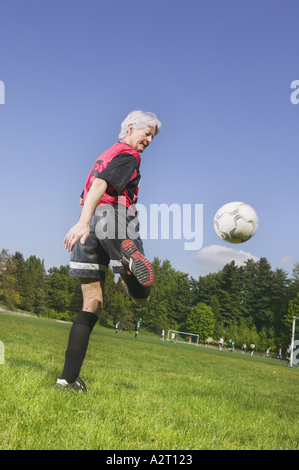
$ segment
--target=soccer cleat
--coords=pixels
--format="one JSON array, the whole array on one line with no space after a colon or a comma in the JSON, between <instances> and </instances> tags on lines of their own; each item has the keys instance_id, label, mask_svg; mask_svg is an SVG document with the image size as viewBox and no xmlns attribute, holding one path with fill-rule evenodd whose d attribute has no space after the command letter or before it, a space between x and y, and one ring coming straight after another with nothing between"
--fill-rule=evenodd
<instances>
[{"instance_id":1,"label":"soccer cleat","mask_svg":"<svg viewBox=\"0 0 299 470\"><path fill-rule=\"evenodd\" d=\"M124 265L136 278L141 285L146 286L150 286L154 281L154 276L152 267L150 263L138 250L134 244L131 240L127 239L122 242L121 248L122 260Z\"/></svg>"},{"instance_id":2,"label":"soccer cleat","mask_svg":"<svg viewBox=\"0 0 299 470\"><path fill-rule=\"evenodd\" d=\"M61 389L76 392L87 392L87 389L83 381L79 376L75 382L70 384L64 379L57 379L56 386L57 389Z\"/></svg>"}]
</instances>

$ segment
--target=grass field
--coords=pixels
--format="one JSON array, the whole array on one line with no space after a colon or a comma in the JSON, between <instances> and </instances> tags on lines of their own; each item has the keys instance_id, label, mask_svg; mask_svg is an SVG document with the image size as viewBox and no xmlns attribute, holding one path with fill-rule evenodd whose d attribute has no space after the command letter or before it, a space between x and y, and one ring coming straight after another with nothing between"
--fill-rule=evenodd
<instances>
[{"instance_id":1,"label":"grass field","mask_svg":"<svg viewBox=\"0 0 299 470\"><path fill-rule=\"evenodd\" d=\"M92 335L88 352L81 372L88 389L87 395L55 390L55 382L62 369L70 325L50 320L0 314L0 339L5 343L5 364L0 365L0 449L49 450L61 449L126 450L265 449L299 450L299 425L298 421L299 395L299 371L287 368L284 362L236 353L231 354L198 346L162 342L151 336L143 336L142 329L136 341L133 333L120 333L96 327Z\"/></svg>"}]
</instances>

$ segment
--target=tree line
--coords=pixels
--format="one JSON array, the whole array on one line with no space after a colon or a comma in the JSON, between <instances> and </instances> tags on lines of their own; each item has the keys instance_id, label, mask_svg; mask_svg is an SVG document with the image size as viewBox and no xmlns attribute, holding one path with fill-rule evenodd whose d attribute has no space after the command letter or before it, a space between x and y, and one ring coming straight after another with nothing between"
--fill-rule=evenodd
<instances>
[{"instance_id":1,"label":"tree line","mask_svg":"<svg viewBox=\"0 0 299 470\"><path fill-rule=\"evenodd\" d=\"M226 339L233 338L237 348L244 343L255 343L256 349L262 351L270 347L275 351L279 348L286 348L290 342L292 319L294 315L299 316L299 263L295 263L291 279L282 269L273 270L265 257L255 261L249 258L243 266L237 266L234 261L226 264L222 270L195 279L187 274L174 269L169 260L161 261L156 257L152 264L155 276L150 302L143 306L136 306L125 293L120 277L113 274L112 270L108 269L106 280L104 305L99 318L100 325L112 327L119 321L122 329L131 330L138 319L142 317L142 327L155 334L160 334L162 329L166 330L170 329L199 334L199 341L204 342L209 336L217 342L221 335ZM3 249L0 255L0 304L12 310L19 310L61 320L72 321L82 308L82 297L79 279L68 276L68 266L53 267L46 271L44 261L33 255L25 260L21 253L10 254L8 250Z\"/></svg>"}]
</instances>

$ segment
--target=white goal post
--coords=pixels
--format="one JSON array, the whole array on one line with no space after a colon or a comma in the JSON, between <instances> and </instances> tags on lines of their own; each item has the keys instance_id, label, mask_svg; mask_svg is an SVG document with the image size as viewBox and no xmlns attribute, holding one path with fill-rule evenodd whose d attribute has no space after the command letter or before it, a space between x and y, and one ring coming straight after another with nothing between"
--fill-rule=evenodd
<instances>
[{"instance_id":1,"label":"white goal post","mask_svg":"<svg viewBox=\"0 0 299 470\"><path fill-rule=\"evenodd\" d=\"M188 344L198 345L199 341L199 335L175 330L168 330L167 338L167 341L169 341Z\"/></svg>"},{"instance_id":2,"label":"white goal post","mask_svg":"<svg viewBox=\"0 0 299 470\"><path fill-rule=\"evenodd\" d=\"M299 368L299 319L298 315L293 317L292 332L291 348L290 361L290 366L293 367Z\"/></svg>"}]
</instances>

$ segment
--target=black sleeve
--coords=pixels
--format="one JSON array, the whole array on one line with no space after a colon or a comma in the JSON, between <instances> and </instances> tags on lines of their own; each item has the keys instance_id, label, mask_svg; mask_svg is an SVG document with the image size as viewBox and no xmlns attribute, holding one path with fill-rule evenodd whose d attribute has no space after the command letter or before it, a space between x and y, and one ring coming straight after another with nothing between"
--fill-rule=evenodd
<instances>
[{"instance_id":1,"label":"black sleeve","mask_svg":"<svg viewBox=\"0 0 299 470\"><path fill-rule=\"evenodd\" d=\"M137 160L133 155L126 153L122 153L113 158L113 159L107 166L104 170L98 173L97 177L104 180L116 190L119 195L126 187L130 181L135 170L138 164Z\"/></svg>"}]
</instances>

